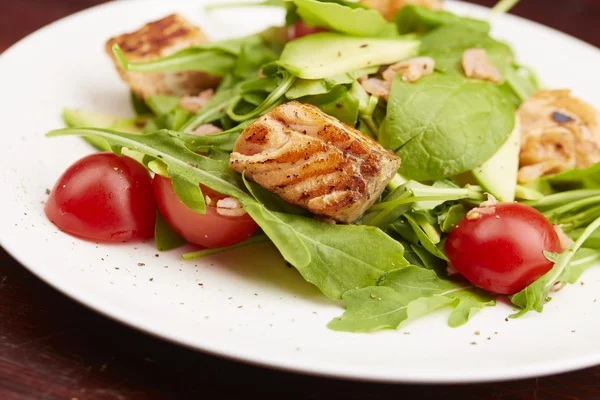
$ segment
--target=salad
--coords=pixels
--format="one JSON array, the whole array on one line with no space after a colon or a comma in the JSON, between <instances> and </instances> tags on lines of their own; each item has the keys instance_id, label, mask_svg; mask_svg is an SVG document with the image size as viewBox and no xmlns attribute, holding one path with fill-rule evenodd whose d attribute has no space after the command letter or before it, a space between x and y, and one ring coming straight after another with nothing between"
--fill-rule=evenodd
<instances>
[{"instance_id":1,"label":"salad","mask_svg":"<svg viewBox=\"0 0 600 400\"><path fill-rule=\"evenodd\" d=\"M518 63L510 46L490 36L490 22L459 16L444 10L442 0L286 0L259 3L215 5L210 8L272 6L286 9L286 25L244 37L210 43L202 31L180 15L171 15L108 41L105 50L129 88L136 117L127 119L82 110L66 109L63 116L68 128L51 131L47 136L81 136L99 151L74 163L58 180L46 203L46 216L64 232L83 239L101 242L155 241L158 251L168 251L190 242L201 249L183 256L186 261L271 241L289 264L328 298L343 300L347 311L328 325L333 331L364 332L389 329L443 307L451 309L448 325L459 326L484 307L494 306L498 297L507 297L518 311L511 318L544 308L552 293L575 281L600 259L600 113L568 90L546 89L531 69ZM491 14L506 12L517 1L502 0Z\"/></svg>"}]
</instances>

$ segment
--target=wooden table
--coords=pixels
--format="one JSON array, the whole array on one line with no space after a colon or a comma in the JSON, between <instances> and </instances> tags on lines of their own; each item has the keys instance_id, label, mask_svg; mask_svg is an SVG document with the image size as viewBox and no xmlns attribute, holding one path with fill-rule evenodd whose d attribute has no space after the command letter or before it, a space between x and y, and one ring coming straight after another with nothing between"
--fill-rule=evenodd
<instances>
[{"instance_id":1,"label":"wooden table","mask_svg":"<svg viewBox=\"0 0 600 400\"><path fill-rule=\"evenodd\" d=\"M105 318L65 297L29 273L0 248L0 399L8 400L19 399L107 399L232 398L237 395L259 398L316 399L326 398L365 399L393 399L600 399L600 367L558 376L523 381L469 386L420 386L386 385L341 381L297 375L240 364L184 349L150 337ZM600 46L600 0L522 0L515 13L551 26ZM79 10L104 2L100 0L18 0L0 2L0 52L27 34L50 22ZM495 0L476 0L480 4L492 5Z\"/></svg>"}]
</instances>

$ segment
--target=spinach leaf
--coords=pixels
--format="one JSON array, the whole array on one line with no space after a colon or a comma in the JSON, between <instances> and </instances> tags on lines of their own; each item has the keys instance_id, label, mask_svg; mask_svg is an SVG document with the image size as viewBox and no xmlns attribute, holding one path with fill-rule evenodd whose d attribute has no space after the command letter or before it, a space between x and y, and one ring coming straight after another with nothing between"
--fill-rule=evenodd
<instances>
[{"instance_id":1,"label":"spinach leaf","mask_svg":"<svg viewBox=\"0 0 600 400\"><path fill-rule=\"evenodd\" d=\"M447 11L437 11L413 5L407 5L397 14L393 22L397 25L398 33L403 34L413 32L425 32L430 31L445 25L457 25L469 28L474 31L488 33L491 28L488 22L476 19L465 17L461 17Z\"/></svg>"},{"instance_id":2,"label":"spinach leaf","mask_svg":"<svg viewBox=\"0 0 600 400\"><path fill-rule=\"evenodd\" d=\"M322 27L332 31L343 33L351 36L368 37L392 37L398 35L396 27L392 24L386 21L382 14L375 10L363 8L354 8L332 2L324 2L313 0L294 0L296 7L296 11L306 25Z\"/></svg>"},{"instance_id":3,"label":"spinach leaf","mask_svg":"<svg viewBox=\"0 0 600 400\"><path fill-rule=\"evenodd\" d=\"M228 168L228 163L208 158L190 151L184 143L165 131L144 135L134 135L99 129L64 129L51 132L47 136L82 135L97 135L107 140L115 153L119 154L124 147L134 150L165 164L171 176L179 175L195 185L203 184L225 195L237 198L245 209L273 242L286 260L295 267L307 281L314 284L327 296L336 299L348 290L373 285L383 273L408 265L403 256L404 249L402 245L377 228L364 226L332 225L302 216L271 211L246 191L241 176Z\"/></svg>"},{"instance_id":4,"label":"spinach leaf","mask_svg":"<svg viewBox=\"0 0 600 400\"><path fill-rule=\"evenodd\" d=\"M504 78L513 67L514 55L510 46L504 43L495 40L486 32L471 29L467 26L457 25L445 25L423 36L420 49L420 55L432 57L436 62L435 68L439 71L450 74L454 74L464 76L464 72L461 64L462 56L465 50L473 48L478 48L485 49L492 64L498 68Z\"/></svg>"},{"instance_id":5,"label":"spinach leaf","mask_svg":"<svg viewBox=\"0 0 600 400\"><path fill-rule=\"evenodd\" d=\"M488 306L492 306L496 303L491 295L476 288L467 282L456 282L439 278L434 271L413 266L409 266L384 275L380 280L378 286L349 291L342 296L348 310L342 316L330 322L329 328L337 331L360 332L370 332L383 329L396 329L403 323L420 317L445 306L451 306L455 308L450 315L448 323L451 327L457 327L466 323L472 315L482 308Z\"/></svg>"},{"instance_id":6,"label":"spinach leaf","mask_svg":"<svg viewBox=\"0 0 600 400\"><path fill-rule=\"evenodd\" d=\"M517 313L510 317L515 318L523 315L530 311L534 310L541 313L545 304L548 300L548 294L557 282L570 281L570 265L576 254L585 242L600 226L600 217L588 226L577 240L565 253L559 254L548 253L545 255L555 263L553 268L547 273L526 288L511 297L511 302L522 310Z\"/></svg>"},{"instance_id":7,"label":"spinach leaf","mask_svg":"<svg viewBox=\"0 0 600 400\"><path fill-rule=\"evenodd\" d=\"M408 178L419 181L436 180L460 174L481 165L497 152L507 139L515 126L515 108L497 86L492 83L469 79L456 75L446 75L435 73L414 83L406 83L398 76L394 81L388 104L387 116L380 130L379 140L384 146L397 152L403 161L399 173Z\"/></svg>"}]
</instances>

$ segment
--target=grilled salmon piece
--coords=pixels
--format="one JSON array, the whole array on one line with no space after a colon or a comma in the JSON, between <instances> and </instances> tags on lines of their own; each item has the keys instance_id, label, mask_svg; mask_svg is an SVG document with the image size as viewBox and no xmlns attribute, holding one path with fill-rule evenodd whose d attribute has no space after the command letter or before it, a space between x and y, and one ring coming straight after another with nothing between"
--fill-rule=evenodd
<instances>
[{"instance_id":1,"label":"grilled salmon piece","mask_svg":"<svg viewBox=\"0 0 600 400\"><path fill-rule=\"evenodd\" d=\"M157 21L151 22L134 32L124 34L111 39L105 44L105 50L111 58L123 80L128 84L133 92L144 99L154 95L196 95L205 89L214 87L219 83L219 78L212 75L196 71L153 73L128 72L121 67L113 53L112 48L114 44L119 44L128 62L145 62L171 55L184 48L208 42L202 31L180 15L174 14Z\"/></svg>"},{"instance_id":2,"label":"grilled salmon piece","mask_svg":"<svg viewBox=\"0 0 600 400\"><path fill-rule=\"evenodd\" d=\"M293 101L279 106L246 128L237 141L230 159L230 168L240 173L289 202L307 209L313 213L344 223L353 223L369 208L375 203L400 166L400 158L357 130L324 113L314 106Z\"/></svg>"}]
</instances>

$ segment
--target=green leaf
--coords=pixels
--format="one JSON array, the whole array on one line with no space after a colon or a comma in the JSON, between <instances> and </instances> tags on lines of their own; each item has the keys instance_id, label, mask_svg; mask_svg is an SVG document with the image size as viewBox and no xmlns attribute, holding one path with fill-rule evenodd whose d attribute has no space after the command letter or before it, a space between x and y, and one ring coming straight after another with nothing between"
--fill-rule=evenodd
<instances>
[{"instance_id":1,"label":"green leaf","mask_svg":"<svg viewBox=\"0 0 600 400\"><path fill-rule=\"evenodd\" d=\"M440 241L439 235L436 242L428 235L424 231L421 225L417 222L416 215L412 215L408 213L403 216L408 222L415 232L421 244L430 254L445 261L449 261L445 254L435 245ZM434 229L436 227L430 226Z\"/></svg>"},{"instance_id":2,"label":"green leaf","mask_svg":"<svg viewBox=\"0 0 600 400\"><path fill-rule=\"evenodd\" d=\"M386 21L382 14L374 10L362 8L354 8L344 5L331 2L324 2L313 0L293 0L297 7L296 11L302 19L306 25L322 27L332 31L343 33L351 36L368 37L390 37L397 36L397 31L394 25Z\"/></svg>"},{"instance_id":3,"label":"green leaf","mask_svg":"<svg viewBox=\"0 0 600 400\"><path fill-rule=\"evenodd\" d=\"M185 239L178 235L167 223L157 209L156 223L155 228L155 240L156 246L159 251L167 251L175 249L184 245L187 243Z\"/></svg>"},{"instance_id":4,"label":"green leaf","mask_svg":"<svg viewBox=\"0 0 600 400\"><path fill-rule=\"evenodd\" d=\"M168 56L145 62L132 63L128 62L120 47L116 43L113 47L113 51L121 67L126 71L147 73L152 72L202 71L219 76L223 76L229 73L235 65L236 59L241 53L244 46L248 44L258 43L262 40L259 35L249 35L251 36L203 44L186 48Z\"/></svg>"},{"instance_id":5,"label":"green leaf","mask_svg":"<svg viewBox=\"0 0 600 400\"><path fill-rule=\"evenodd\" d=\"M491 63L498 68L504 78L513 69L514 55L510 46L506 44L493 39L488 33L482 31L474 30L467 26L457 25L446 25L435 30L423 36L420 49L420 55L432 57L436 62L435 68L439 71L449 74L464 76L464 72L461 61L464 50L475 48L480 48L485 50Z\"/></svg>"},{"instance_id":6,"label":"green leaf","mask_svg":"<svg viewBox=\"0 0 600 400\"><path fill-rule=\"evenodd\" d=\"M270 211L257 202L251 203L244 202L244 207L274 243L286 260L296 267L304 279L320 288L323 293L329 297L338 299L347 291L355 288L373 285L382 273L408 265L403 256L404 249L401 244L391 238L379 229L365 226L341 225L332 225L305 217Z\"/></svg>"},{"instance_id":7,"label":"green leaf","mask_svg":"<svg viewBox=\"0 0 600 400\"><path fill-rule=\"evenodd\" d=\"M335 299L341 298L342 294L351 289L373 285L379 276L388 271L405 266L409 263L403 258L404 247L377 228L364 226L332 225L309 218L272 211L246 192L240 175L229 169L226 162L216 160L194 153L187 148L185 143L165 131L144 135L133 135L108 130L90 129L64 129L48 133L48 137L70 135L98 135L109 141L114 151L118 151L124 147L134 150L161 161L167 165L171 175L179 175L195 185L203 184L219 193L237 198L244 208L273 242L286 260L296 267L304 278L315 285L326 295Z\"/></svg>"},{"instance_id":8,"label":"green leaf","mask_svg":"<svg viewBox=\"0 0 600 400\"><path fill-rule=\"evenodd\" d=\"M206 205L204 197L198 185L179 175L171 174L172 180L172 184L174 191L179 199L186 207L195 212L202 214L206 214Z\"/></svg>"},{"instance_id":9,"label":"green leaf","mask_svg":"<svg viewBox=\"0 0 600 400\"><path fill-rule=\"evenodd\" d=\"M159 95L155 95L150 97L145 101L152 113L158 116L169 113L173 110L178 106L180 101L180 97L176 96Z\"/></svg>"},{"instance_id":10,"label":"green leaf","mask_svg":"<svg viewBox=\"0 0 600 400\"><path fill-rule=\"evenodd\" d=\"M227 152L232 152L236 142L243 130L253 122L253 120L249 120L231 129L220 133L201 136L179 132L170 132L171 135L184 141L193 152L200 153L206 153L210 150L214 150L215 149Z\"/></svg>"},{"instance_id":11,"label":"green leaf","mask_svg":"<svg viewBox=\"0 0 600 400\"><path fill-rule=\"evenodd\" d=\"M394 81L389 99L387 116L380 132L379 140L384 146L397 152L403 161L399 174L417 181L436 180L460 174L481 165L496 153L505 142L515 126L515 108L497 86L488 82L467 79L460 76L436 73L413 83L407 83L398 77Z\"/></svg>"},{"instance_id":12,"label":"green leaf","mask_svg":"<svg viewBox=\"0 0 600 400\"><path fill-rule=\"evenodd\" d=\"M445 210L443 214L438 215L438 222L442 231L443 232L448 233L452 231L465 216L466 218L467 211L466 207L462 204L454 204L449 207Z\"/></svg>"},{"instance_id":13,"label":"green leaf","mask_svg":"<svg viewBox=\"0 0 600 400\"><path fill-rule=\"evenodd\" d=\"M404 268L390 272L382 277L378 287L371 287L350 291L343 296L347 310L342 316L330 322L329 328L337 331L360 332L370 332L383 329L396 329L402 324L420 317L445 306L453 306L454 310L451 314L448 322L450 326L455 327L462 325L477 311L486 306L491 306L495 304L493 297L489 294L484 292L465 282L456 282L439 278L434 271L424 269L414 266Z\"/></svg>"},{"instance_id":14,"label":"green leaf","mask_svg":"<svg viewBox=\"0 0 600 400\"><path fill-rule=\"evenodd\" d=\"M517 313L512 315L511 318L515 318L523 315L530 311L534 310L538 312L542 312L550 291L558 281L570 281L570 273L569 266L574 257L583 244L600 226L600 218L598 218L586 228L578 239L568 250L561 254L556 258L554 267L547 273L526 288L511 297L511 302L522 310Z\"/></svg>"},{"instance_id":15,"label":"green leaf","mask_svg":"<svg viewBox=\"0 0 600 400\"><path fill-rule=\"evenodd\" d=\"M144 116L152 113L152 110L149 109L147 105L142 98L138 97L133 91L131 92L130 93L130 100L132 108L138 117L139 116Z\"/></svg>"},{"instance_id":16,"label":"green leaf","mask_svg":"<svg viewBox=\"0 0 600 400\"><path fill-rule=\"evenodd\" d=\"M205 249L193 252L183 254L182 257L186 261L204 258L211 256L228 252L236 250L242 248L270 242L270 239L265 235L258 234L253 236L245 241L235 245L223 248L219 248Z\"/></svg>"},{"instance_id":17,"label":"green leaf","mask_svg":"<svg viewBox=\"0 0 600 400\"><path fill-rule=\"evenodd\" d=\"M580 278L585 271L590 268L598 265L600 261L600 249L581 248L575 255L569 265L569 278L568 282L571 284L575 284Z\"/></svg>"},{"instance_id":18,"label":"green leaf","mask_svg":"<svg viewBox=\"0 0 600 400\"><path fill-rule=\"evenodd\" d=\"M340 85L333 88L330 92L320 95L302 97L299 101L317 106L325 113L351 126L355 126L358 119L359 109L359 102L345 86Z\"/></svg>"},{"instance_id":19,"label":"green leaf","mask_svg":"<svg viewBox=\"0 0 600 400\"><path fill-rule=\"evenodd\" d=\"M448 11L438 11L412 5L407 5L401 9L394 19L394 22L397 26L399 33L404 34L412 32L427 32L445 25L457 25L470 28L474 31L487 33L491 30L489 23L481 20L458 16Z\"/></svg>"},{"instance_id":20,"label":"green leaf","mask_svg":"<svg viewBox=\"0 0 600 400\"><path fill-rule=\"evenodd\" d=\"M309 35L289 42L285 47L278 63L292 74L303 79L320 79L374 66L394 63L412 57L417 54L419 41L413 38L400 37L392 39L380 38L364 38L352 37L337 33L328 32Z\"/></svg>"}]
</instances>

